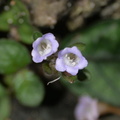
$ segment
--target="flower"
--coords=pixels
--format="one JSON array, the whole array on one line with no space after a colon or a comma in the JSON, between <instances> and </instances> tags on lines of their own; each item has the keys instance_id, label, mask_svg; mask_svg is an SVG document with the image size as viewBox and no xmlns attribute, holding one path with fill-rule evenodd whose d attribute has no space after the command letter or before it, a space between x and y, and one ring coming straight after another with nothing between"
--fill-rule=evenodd
<instances>
[{"instance_id":1,"label":"flower","mask_svg":"<svg viewBox=\"0 0 120 120\"><path fill-rule=\"evenodd\" d=\"M98 108L97 103L98 103L97 100L94 99L88 96L81 96L83 97L79 98L79 100L74 112L74 113L76 120L97 120L97 119L99 116Z\"/></svg>"},{"instance_id":2,"label":"flower","mask_svg":"<svg viewBox=\"0 0 120 120\"><path fill-rule=\"evenodd\" d=\"M37 63L41 62L46 59L47 59L47 57L51 55L57 51L59 45L56 39L55 40L55 36L51 33L46 33L48 34L45 34L41 37L40 37L36 40L33 42L33 49L31 55L32 53L32 58L35 63Z\"/></svg>"},{"instance_id":3,"label":"flower","mask_svg":"<svg viewBox=\"0 0 120 120\"><path fill-rule=\"evenodd\" d=\"M70 48L66 48L62 50L58 53L58 59L57 57L55 67L57 71L61 71L62 72L66 71L72 75L75 75L79 72L77 71L86 67L88 63L86 59L83 57L81 53L75 45L74 47Z\"/></svg>"}]
</instances>

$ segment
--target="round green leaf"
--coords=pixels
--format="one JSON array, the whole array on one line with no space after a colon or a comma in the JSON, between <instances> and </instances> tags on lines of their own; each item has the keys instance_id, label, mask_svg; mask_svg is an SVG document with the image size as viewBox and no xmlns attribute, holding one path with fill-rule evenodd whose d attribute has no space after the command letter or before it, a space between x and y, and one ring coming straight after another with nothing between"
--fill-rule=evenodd
<instances>
[{"instance_id":1,"label":"round green leaf","mask_svg":"<svg viewBox=\"0 0 120 120\"><path fill-rule=\"evenodd\" d=\"M42 101L44 97L44 87L42 83L38 77L31 71L27 70L23 70L19 72L14 76L13 81L13 86L15 93L16 97L19 101L22 104L26 106L35 107L33 106L38 106Z\"/></svg>"},{"instance_id":2,"label":"round green leaf","mask_svg":"<svg viewBox=\"0 0 120 120\"><path fill-rule=\"evenodd\" d=\"M18 42L7 39L4 39L0 40L0 73L4 74L8 74L13 73L29 64L31 61L31 59L28 51L24 46L19 43Z\"/></svg>"}]
</instances>

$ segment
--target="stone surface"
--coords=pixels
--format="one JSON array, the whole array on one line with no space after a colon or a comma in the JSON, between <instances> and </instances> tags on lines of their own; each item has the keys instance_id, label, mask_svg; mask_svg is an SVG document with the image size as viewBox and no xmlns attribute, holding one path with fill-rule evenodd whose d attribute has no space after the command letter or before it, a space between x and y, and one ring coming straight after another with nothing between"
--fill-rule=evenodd
<instances>
[{"instance_id":1,"label":"stone surface","mask_svg":"<svg viewBox=\"0 0 120 120\"><path fill-rule=\"evenodd\" d=\"M67 6L66 8L68 0L34 0L34 2L31 0L22 0L27 3L30 8L31 16L32 14L33 23L38 26L52 26L56 24L58 19L62 13L64 13L67 8Z\"/></svg>"},{"instance_id":2,"label":"stone surface","mask_svg":"<svg viewBox=\"0 0 120 120\"><path fill-rule=\"evenodd\" d=\"M100 19L111 19L111 18L115 19L119 19L120 17L120 1L118 0L113 1L109 0L34 0L34 2L31 0L21 0L26 3L30 11L32 17L31 18L34 25L41 27L53 27L57 24L59 20L64 20L62 19L67 18L65 22L66 22L65 24L67 25L68 29L72 31L83 26L85 23L86 25L86 20L92 17L96 17L96 15L100 17L102 18Z\"/></svg>"}]
</instances>

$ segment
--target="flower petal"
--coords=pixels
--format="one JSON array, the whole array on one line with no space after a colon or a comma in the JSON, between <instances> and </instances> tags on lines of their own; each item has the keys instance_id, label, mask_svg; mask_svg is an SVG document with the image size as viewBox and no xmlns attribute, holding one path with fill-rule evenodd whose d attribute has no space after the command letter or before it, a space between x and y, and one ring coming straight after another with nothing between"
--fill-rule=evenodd
<instances>
[{"instance_id":1,"label":"flower petal","mask_svg":"<svg viewBox=\"0 0 120 120\"><path fill-rule=\"evenodd\" d=\"M51 40L55 39L55 36L51 33L46 33L48 34L44 34L42 37L45 39Z\"/></svg>"},{"instance_id":2,"label":"flower petal","mask_svg":"<svg viewBox=\"0 0 120 120\"><path fill-rule=\"evenodd\" d=\"M74 67L72 67L66 66L66 71L72 75L76 75L78 73L78 69L74 69Z\"/></svg>"},{"instance_id":3,"label":"flower petal","mask_svg":"<svg viewBox=\"0 0 120 120\"><path fill-rule=\"evenodd\" d=\"M39 63L44 60L43 59L35 50L32 50L32 54L31 52L32 56L32 60L36 63Z\"/></svg>"},{"instance_id":4,"label":"flower petal","mask_svg":"<svg viewBox=\"0 0 120 120\"><path fill-rule=\"evenodd\" d=\"M68 51L69 49L69 48L66 48L62 50L58 53L58 58L64 57L62 56L66 54L70 51Z\"/></svg>"},{"instance_id":5,"label":"flower petal","mask_svg":"<svg viewBox=\"0 0 120 120\"><path fill-rule=\"evenodd\" d=\"M52 40L51 44L52 42L52 51L55 53L58 49L59 45L57 41L58 40Z\"/></svg>"},{"instance_id":6,"label":"flower petal","mask_svg":"<svg viewBox=\"0 0 120 120\"><path fill-rule=\"evenodd\" d=\"M75 46L74 45L71 49L71 53L75 54L80 57L82 56L82 54L79 49Z\"/></svg>"},{"instance_id":7,"label":"flower petal","mask_svg":"<svg viewBox=\"0 0 120 120\"><path fill-rule=\"evenodd\" d=\"M34 41L33 44L33 48L36 49L37 49L37 48L39 44L42 39L42 37L40 37Z\"/></svg>"},{"instance_id":8,"label":"flower petal","mask_svg":"<svg viewBox=\"0 0 120 120\"><path fill-rule=\"evenodd\" d=\"M83 68L87 67L88 63L88 62L83 56L80 62L77 66L79 69L83 69Z\"/></svg>"},{"instance_id":9,"label":"flower petal","mask_svg":"<svg viewBox=\"0 0 120 120\"><path fill-rule=\"evenodd\" d=\"M66 70L66 69L63 63L62 59L57 58L55 66L56 70L57 70L62 72Z\"/></svg>"}]
</instances>

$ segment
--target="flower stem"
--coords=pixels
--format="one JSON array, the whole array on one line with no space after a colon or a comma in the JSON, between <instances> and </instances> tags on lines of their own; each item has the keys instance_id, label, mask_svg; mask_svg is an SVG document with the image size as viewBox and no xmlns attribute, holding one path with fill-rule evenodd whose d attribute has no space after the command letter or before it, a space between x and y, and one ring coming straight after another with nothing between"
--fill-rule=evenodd
<instances>
[{"instance_id":1,"label":"flower stem","mask_svg":"<svg viewBox=\"0 0 120 120\"><path fill-rule=\"evenodd\" d=\"M61 76L47 83L48 86L49 84L57 81L61 78Z\"/></svg>"},{"instance_id":2,"label":"flower stem","mask_svg":"<svg viewBox=\"0 0 120 120\"><path fill-rule=\"evenodd\" d=\"M98 104L98 110L100 115L108 114L112 113L110 114L115 114L120 116L120 108L104 103L100 102Z\"/></svg>"}]
</instances>

